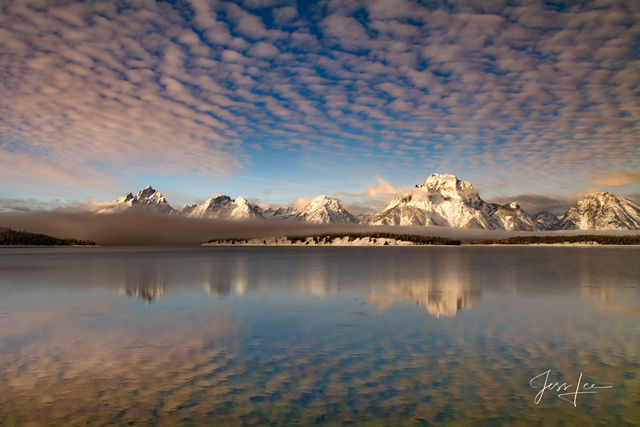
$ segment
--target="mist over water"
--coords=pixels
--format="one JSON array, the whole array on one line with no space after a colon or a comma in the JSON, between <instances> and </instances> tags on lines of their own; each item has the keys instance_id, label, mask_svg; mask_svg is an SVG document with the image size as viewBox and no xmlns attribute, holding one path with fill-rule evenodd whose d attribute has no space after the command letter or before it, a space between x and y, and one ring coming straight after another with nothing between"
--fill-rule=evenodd
<instances>
[{"instance_id":1,"label":"mist over water","mask_svg":"<svg viewBox=\"0 0 640 427\"><path fill-rule=\"evenodd\" d=\"M548 424L600 421L618 425L631 424L638 416L640 349L640 269L637 248L449 247L395 248L47 248L3 249L0 253L0 425L20 425L29 422L64 425L145 423L246 424L336 423L409 424L470 422ZM550 368L555 379L574 383L580 371L592 382L615 386L592 396L580 396L577 408L550 393L536 406L529 379Z\"/></svg>"}]
</instances>

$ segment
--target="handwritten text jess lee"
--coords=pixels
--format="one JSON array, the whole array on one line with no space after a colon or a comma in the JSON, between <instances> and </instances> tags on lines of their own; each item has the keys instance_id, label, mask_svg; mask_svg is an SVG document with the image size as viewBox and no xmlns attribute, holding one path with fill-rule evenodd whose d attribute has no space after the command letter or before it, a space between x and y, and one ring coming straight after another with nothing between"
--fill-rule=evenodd
<instances>
[{"instance_id":1,"label":"handwritten text jess lee","mask_svg":"<svg viewBox=\"0 0 640 427\"><path fill-rule=\"evenodd\" d=\"M537 405L541 400L546 390L560 392L556 395L561 399L571 403L576 407L578 395L587 394L596 394L598 389L608 389L614 386L599 386L595 384L586 382L582 383L582 372L580 372L577 383L573 391L569 391L575 386L572 384L553 382L549 382L549 377L551 370L550 369L530 379L530 386L533 388L539 388L535 381L540 382L544 379L544 384L540 390L536 395L533 402Z\"/></svg>"}]
</instances>

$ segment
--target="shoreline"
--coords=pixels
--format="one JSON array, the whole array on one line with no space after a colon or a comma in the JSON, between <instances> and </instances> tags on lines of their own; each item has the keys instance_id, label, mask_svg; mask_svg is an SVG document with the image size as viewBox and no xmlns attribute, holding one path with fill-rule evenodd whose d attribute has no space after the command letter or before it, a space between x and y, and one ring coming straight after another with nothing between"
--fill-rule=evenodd
<instances>
[{"instance_id":1,"label":"shoreline","mask_svg":"<svg viewBox=\"0 0 640 427\"><path fill-rule=\"evenodd\" d=\"M360 236L356 237L347 235L342 236L326 235L324 236L289 237L284 236L243 239L216 239L201 244L202 247L235 247L239 246L246 247L401 247L438 246L493 246L497 247L516 246L555 247L583 247L640 246L640 243L618 243L598 242L593 240L581 241L572 241L570 236L569 241L553 242L528 242L516 241L512 243L503 241L464 241L448 239L420 240L407 240L405 235L400 238L389 236Z\"/></svg>"},{"instance_id":2,"label":"shoreline","mask_svg":"<svg viewBox=\"0 0 640 427\"><path fill-rule=\"evenodd\" d=\"M243 244L239 243L235 244L216 244L202 243L200 247L288 247L389 247L387 248L396 247L624 247L639 248L640 244L602 244L596 243L592 244L574 243L562 244L564 243L542 244L486 244L464 243L457 245L427 244L406 244L384 245L362 245L318 244L314 245L292 244Z\"/></svg>"}]
</instances>

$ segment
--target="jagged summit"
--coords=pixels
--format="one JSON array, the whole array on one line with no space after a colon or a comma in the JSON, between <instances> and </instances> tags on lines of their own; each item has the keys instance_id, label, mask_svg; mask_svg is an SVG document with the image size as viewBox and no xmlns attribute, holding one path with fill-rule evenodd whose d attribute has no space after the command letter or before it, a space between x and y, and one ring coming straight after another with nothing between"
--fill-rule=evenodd
<instances>
[{"instance_id":1,"label":"jagged summit","mask_svg":"<svg viewBox=\"0 0 640 427\"><path fill-rule=\"evenodd\" d=\"M473 194L477 194L472 185L469 181L460 181L455 175L449 174L443 174L433 173L424 182L423 186L432 191L441 193L445 195L456 195L472 193Z\"/></svg>"},{"instance_id":2,"label":"jagged summit","mask_svg":"<svg viewBox=\"0 0 640 427\"><path fill-rule=\"evenodd\" d=\"M128 193L109 203L103 203L94 211L98 213L113 213L133 208L163 214L176 214L193 217L233 220L266 219L270 220L303 222L319 224L346 223L360 223L370 225L391 225L436 226L493 230L522 231L577 229L585 230L630 229L640 229L640 205L610 192L599 192L588 194L562 216L558 217L547 212L539 212L532 217L523 210L517 200L503 205L485 202L470 182L458 179L455 175L433 173L422 184L416 185L407 192L389 202L385 208L368 217L358 219L346 210L339 200L325 195L320 195L312 199L301 209L290 206L261 208L245 198L240 196L235 199L223 194L216 194L201 203L186 205L177 212L171 207L164 196L150 185L135 194Z\"/></svg>"},{"instance_id":3,"label":"jagged summit","mask_svg":"<svg viewBox=\"0 0 640 427\"><path fill-rule=\"evenodd\" d=\"M543 230L555 230L559 228L560 224L560 219L556 216L546 211L542 211L535 214L534 219L537 225L538 229Z\"/></svg>"},{"instance_id":4,"label":"jagged summit","mask_svg":"<svg viewBox=\"0 0 640 427\"><path fill-rule=\"evenodd\" d=\"M640 206L629 200L609 192L596 192L587 195L581 200L577 202L576 206L570 208L560 221L560 228L565 229L578 229L585 230L592 229L596 230L617 229L640 229Z\"/></svg>"},{"instance_id":5,"label":"jagged summit","mask_svg":"<svg viewBox=\"0 0 640 427\"><path fill-rule=\"evenodd\" d=\"M96 211L99 213L111 213L123 211L131 208L142 209L153 212L166 214L173 213L174 209L169 205L165 197L159 192L149 185L134 196L132 193L128 193L115 200L106 206Z\"/></svg>"},{"instance_id":6,"label":"jagged summit","mask_svg":"<svg viewBox=\"0 0 640 427\"><path fill-rule=\"evenodd\" d=\"M260 208L250 203L244 197L239 197L234 200L226 195L215 195L202 203L190 205L185 205L180 211L180 213L187 216L194 217L239 220L261 218L263 213Z\"/></svg>"},{"instance_id":7,"label":"jagged summit","mask_svg":"<svg viewBox=\"0 0 640 427\"><path fill-rule=\"evenodd\" d=\"M422 185L416 186L400 197L393 200L382 210L375 214L367 220L367 224L374 225L431 225L461 228L477 228L491 230L495 229L506 230L536 230L535 221L524 212L516 202L502 206L484 201L469 181L464 181L451 174L431 174Z\"/></svg>"},{"instance_id":8,"label":"jagged summit","mask_svg":"<svg viewBox=\"0 0 640 427\"><path fill-rule=\"evenodd\" d=\"M492 215L493 222L499 229L503 229L507 231L535 231L539 229L538 224L535 219L531 217L523 211L518 203L514 201L508 204L498 206L494 213Z\"/></svg>"},{"instance_id":9,"label":"jagged summit","mask_svg":"<svg viewBox=\"0 0 640 427\"><path fill-rule=\"evenodd\" d=\"M447 174L432 174L425 180L423 185L417 185L402 196L393 200L382 210L378 212L368 219L367 223L371 225L432 225L452 227L495 229L490 217L497 207L488 204L481 199L471 183L467 181L461 181L455 175Z\"/></svg>"},{"instance_id":10,"label":"jagged summit","mask_svg":"<svg viewBox=\"0 0 640 427\"><path fill-rule=\"evenodd\" d=\"M327 195L320 195L311 200L311 201L296 213L295 218L302 221L319 224L336 223L358 223L357 219L344 208L339 200L325 196Z\"/></svg>"},{"instance_id":11,"label":"jagged summit","mask_svg":"<svg viewBox=\"0 0 640 427\"><path fill-rule=\"evenodd\" d=\"M298 213L298 211L295 207L289 206L285 206L283 207L270 207L263 210L263 217L266 219L278 220L283 221L290 221L295 220Z\"/></svg>"}]
</instances>

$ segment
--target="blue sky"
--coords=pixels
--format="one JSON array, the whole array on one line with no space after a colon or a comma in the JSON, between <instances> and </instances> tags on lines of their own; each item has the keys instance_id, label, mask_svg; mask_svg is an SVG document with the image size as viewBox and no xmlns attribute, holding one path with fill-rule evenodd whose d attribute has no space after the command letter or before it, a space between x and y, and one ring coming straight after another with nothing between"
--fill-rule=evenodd
<instances>
[{"instance_id":1,"label":"blue sky","mask_svg":"<svg viewBox=\"0 0 640 427\"><path fill-rule=\"evenodd\" d=\"M560 2L484 0L480 1L336 0L309 2L279 0L211 1L85 1L7 0L0 8L0 198L5 208L17 201L42 206L89 199L108 200L150 184L164 192L174 206L222 193L268 203L285 203L323 193L335 196L355 205L377 207L397 192L422 181L432 172L453 173L474 183L484 198L499 200L519 197L570 200L587 191L606 190L637 198L640 191L640 4L636 1L582 1Z\"/></svg>"}]
</instances>

